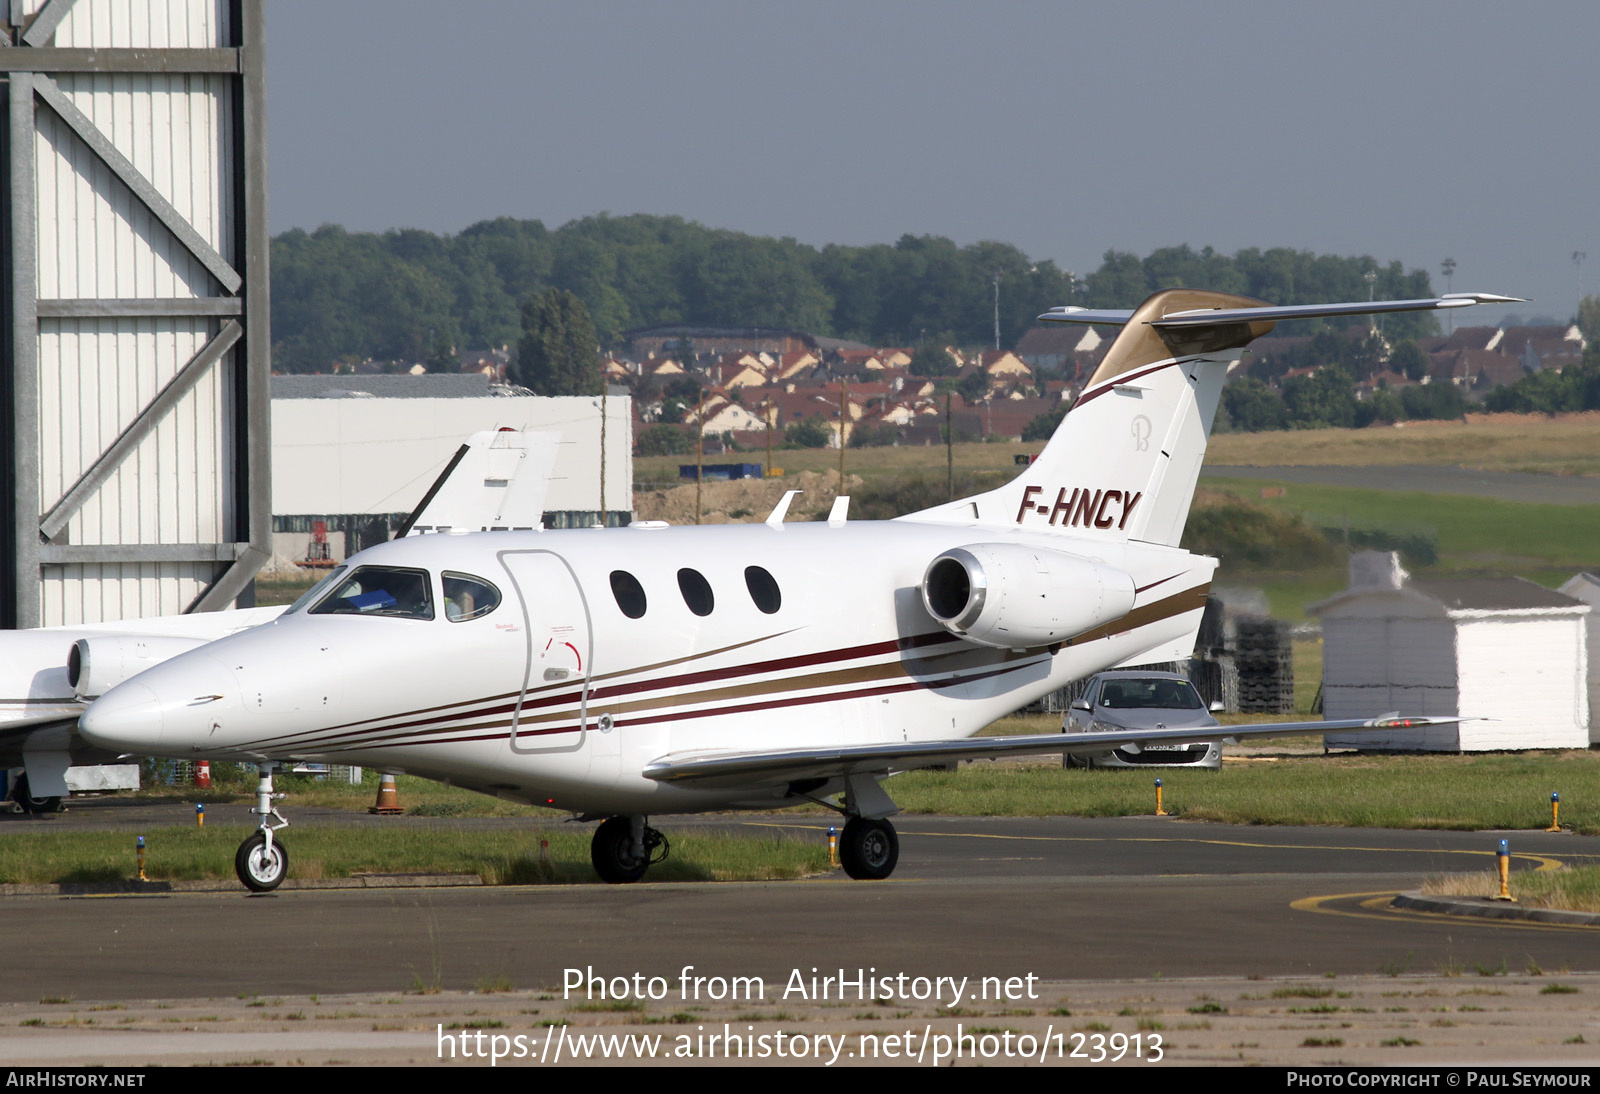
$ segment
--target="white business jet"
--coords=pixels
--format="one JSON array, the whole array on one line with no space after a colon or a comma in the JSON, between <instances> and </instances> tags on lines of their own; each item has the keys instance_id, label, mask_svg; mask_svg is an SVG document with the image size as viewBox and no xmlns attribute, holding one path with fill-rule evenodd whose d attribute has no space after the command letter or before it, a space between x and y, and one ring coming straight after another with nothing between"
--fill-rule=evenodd
<instances>
[{"instance_id":1,"label":"white business jet","mask_svg":"<svg viewBox=\"0 0 1600 1094\"><path fill-rule=\"evenodd\" d=\"M880 781L896 771L1020 753L1103 751L1110 745L1206 739L1194 729L970 739L982 727L1074 679L1115 666L1189 657L1216 561L1178 548L1224 377L1245 346L1279 320L1464 306L1510 299L1470 293L1420 300L1284 308L1216 292L1163 290L1131 312L1056 309L1041 318L1124 328L1038 460L999 489L887 522L847 522L844 498L826 522L784 524L788 496L764 524L678 527L643 521L622 529L422 537L392 541L354 556L274 622L174 658L105 693L82 717L82 735L108 750L258 763L260 829L241 845L235 864L247 888L273 889L289 867L271 785L275 766L297 760L335 761L415 774L600 821L591 860L606 881L636 882L668 849L649 815L821 803L845 814L840 857L852 878L887 878L898 860L892 801ZM1308 733L1399 722L1399 718L1223 728L1218 738Z\"/></svg>"},{"instance_id":2,"label":"white business jet","mask_svg":"<svg viewBox=\"0 0 1600 1094\"><path fill-rule=\"evenodd\" d=\"M76 733L78 720L90 701L117 684L173 656L276 619L286 609L283 605L0 632L0 769L24 768L11 797L28 812L51 811L68 792L66 775L70 765L110 762L115 755L89 745ZM396 535L403 536L461 528L474 530L532 528L539 524L561 435L500 428L474 433L461 445Z\"/></svg>"}]
</instances>

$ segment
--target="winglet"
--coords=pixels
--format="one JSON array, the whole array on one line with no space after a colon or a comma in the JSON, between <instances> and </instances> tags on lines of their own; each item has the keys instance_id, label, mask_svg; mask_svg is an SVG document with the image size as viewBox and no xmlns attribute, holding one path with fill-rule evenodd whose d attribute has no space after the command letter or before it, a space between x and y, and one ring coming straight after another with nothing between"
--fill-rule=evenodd
<instances>
[{"instance_id":1,"label":"winglet","mask_svg":"<svg viewBox=\"0 0 1600 1094\"><path fill-rule=\"evenodd\" d=\"M849 495L837 495L833 503L828 518L828 523L833 526L841 525L847 522L850 499Z\"/></svg>"},{"instance_id":2,"label":"winglet","mask_svg":"<svg viewBox=\"0 0 1600 1094\"><path fill-rule=\"evenodd\" d=\"M783 496L764 522L769 525L782 525L793 498L804 491L798 490L785 491Z\"/></svg>"}]
</instances>

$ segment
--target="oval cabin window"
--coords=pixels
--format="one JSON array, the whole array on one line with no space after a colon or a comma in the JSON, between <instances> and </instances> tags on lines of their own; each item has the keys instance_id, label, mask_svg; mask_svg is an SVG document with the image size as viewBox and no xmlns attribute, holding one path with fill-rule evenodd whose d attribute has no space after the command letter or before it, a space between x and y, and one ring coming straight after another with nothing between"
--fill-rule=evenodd
<instances>
[{"instance_id":1,"label":"oval cabin window","mask_svg":"<svg viewBox=\"0 0 1600 1094\"><path fill-rule=\"evenodd\" d=\"M768 614L775 614L781 606L781 593L775 578L764 568L757 566L749 566L744 571L746 583L752 600L761 612Z\"/></svg>"},{"instance_id":2,"label":"oval cabin window","mask_svg":"<svg viewBox=\"0 0 1600 1094\"><path fill-rule=\"evenodd\" d=\"M678 583L685 602L691 611L698 616L708 616L714 609L714 597L710 586L705 577L694 569L684 568L678 571Z\"/></svg>"},{"instance_id":3,"label":"oval cabin window","mask_svg":"<svg viewBox=\"0 0 1600 1094\"><path fill-rule=\"evenodd\" d=\"M610 585L618 607L627 618L638 619L645 614L647 607L647 598L642 586L632 574L618 569L610 574Z\"/></svg>"}]
</instances>

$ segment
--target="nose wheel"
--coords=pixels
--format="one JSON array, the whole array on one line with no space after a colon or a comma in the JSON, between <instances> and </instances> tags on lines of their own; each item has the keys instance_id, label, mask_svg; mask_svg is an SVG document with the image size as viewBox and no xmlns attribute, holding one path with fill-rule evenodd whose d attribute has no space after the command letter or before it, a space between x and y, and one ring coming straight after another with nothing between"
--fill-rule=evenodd
<instances>
[{"instance_id":1,"label":"nose wheel","mask_svg":"<svg viewBox=\"0 0 1600 1094\"><path fill-rule=\"evenodd\" d=\"M268 892L277 888L287 875L289 859L287 851L280 841L270 841L266 832L258 831L243 842L238 849L235 860L236 873L243 884L253 892Z\"/></svg>"},{"instance_id":2,"label":"nose wheel","mask_svg":"<svg viewBox=\"0 0 1600 1094\"><path fill-rule=\"evenodd\" d=\"M285 795L273 791L272 777L275 764L258 764L257 807L252 811L260 817L258 830L245 840L237 850L235 858L236 875L250 891L257 893L269 892L277 888L287 875L289 858L286 848L275 837L275 833L289 824L272 803Z\"/></svg>"}]
</instances>

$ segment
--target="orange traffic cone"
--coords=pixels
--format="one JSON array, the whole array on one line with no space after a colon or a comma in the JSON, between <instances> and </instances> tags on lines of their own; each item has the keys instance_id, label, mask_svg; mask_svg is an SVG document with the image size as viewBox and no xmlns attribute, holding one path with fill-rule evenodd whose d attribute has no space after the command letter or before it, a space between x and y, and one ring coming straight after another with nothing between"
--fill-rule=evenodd
<instances>
[{"instance_id":1,"label":"orange traffic cone","mask_svg":"<svg viewBox=\"0 0 1600 1094\"><path fill-rule=\"evenodd\" d=\"M380 787L375 805L369 808L369 814L386 815L399 815L403 813L403 809L399 806L395 778L393 774L382 774L380 781Z\"/></svg>"}]
</instances>

